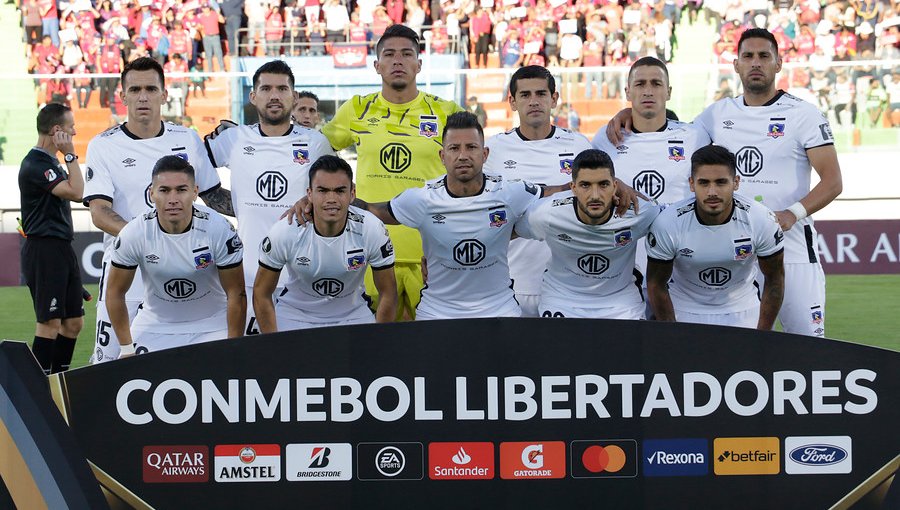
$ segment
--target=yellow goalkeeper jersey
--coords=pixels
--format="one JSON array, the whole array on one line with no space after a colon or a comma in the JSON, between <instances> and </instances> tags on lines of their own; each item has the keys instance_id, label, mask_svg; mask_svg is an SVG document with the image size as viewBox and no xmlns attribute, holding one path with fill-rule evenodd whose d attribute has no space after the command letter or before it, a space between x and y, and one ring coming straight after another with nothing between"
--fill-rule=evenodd
<instances>
[{"instance_id":1,"label":"yellow goalkeeper jersey","mask_svg":"<svg viewBox=\"0 0 900 510\"><path fill-rule=\"evenodd\" d=\"M357 197L368 202L387 202L408 188L422 187L426 181L447 173L438 155L442 145L442 131L448 116L463 109L457 104L420 91L414 100L403 104L389 103L379 92L363 96L355 96L340 107L332 120L323 127L322 131L335 149L343 149L355 143L358 156L356 177ZM395 249L395 261L419 263L422 255L421 238L416 230L403 226L387 226Z\"/></svg>"}]
</instances>

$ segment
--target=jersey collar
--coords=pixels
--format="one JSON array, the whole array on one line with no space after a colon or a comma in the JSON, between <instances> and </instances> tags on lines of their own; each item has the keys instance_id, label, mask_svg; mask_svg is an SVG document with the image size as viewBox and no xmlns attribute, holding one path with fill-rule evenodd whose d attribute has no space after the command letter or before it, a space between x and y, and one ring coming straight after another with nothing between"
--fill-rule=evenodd
<instances>
[{"instance_id":1,"label":"jersey collar","mask_svg":"<svg viewBox=\"0 0 900 510\"><path fill-rule=\"evenodd\" d=\"M184 231L176 234L171 234L165 231L161 225L159 218L158 210L156 217L158 227L163 234L170 235L180 235L188 232L192 230L193 224L194 213L197 211L195 207L192 206L191 220L188 225Z\"/></svg>"},{"instance_id":2,"label":"jersey collar","mask_svg":"<svg viewBox=\"0 0 900 510\"><path fill-rule=\"evenodd\" d=\"M785 94L785 91L778 89L774 97L762 105L760 106L770 106L774 104ZM742 102L745 107L750 107L748 106L745 99L742 95Z\"/></svg>"},{"instance_id":3,"label":"jersey collar","mask_svg":"<svg viewBox=\"0 0 900 510\"><path fill-rule=\"evenodd\" d=\"M716 225L709 225L703 222L699 215L699 206L695 203L694 207L695 217L699 224L706 226L719 226L727 224L732 220L736 206L733 198L732 205L726 220L724 223Z\"/></svg>"},{"instance_id":4,"label":"jersey collar","mask_svg":"<svg viewBox=\"0 0 900 510\"><path fill-rule=\"evenodd\" d=\"M290 123L286 132L279 136L287 136L291 134L294 126L293 123ZM259 133L262 137L267 137L270 135L266 135L262 130L261 127L261 123L256 125Z\"/></svg>"},{"instance_id":5,"label":"jersey collar","mask_svg":"<svg viewBox=\"0 0 900 510\"><path fill-rule=\"evenodd\" d=\"M525 137L522 133L519 127L516 127L515 130L516 133L522 141L534 141L530 139ZM543 139L550 139L555 135L556 127L555 125L551 125L551 130L549 134Z\"/></svg>"},{"instance_id":6,"label":"jersey collar","mask_svg":"<svg viewBox=\"0 0 900 510\"><path fill-rule=\"evenodd\" d=\"M668 124L668 120L667 118L663 125L658 129L654 131L656 132L664 132L667 128ZM643 133L637 129L633 127L632 128L632 132L636 134L638 134Z\"/></svg>"},{"instance_id":7,"label":"jersey collar","mask_svg":"<svg viewBox=\"0 0 900 510\"><path fill-rule=\"evenodd\" d=\"M143 140L136 135L127 128L127 123L121 124L121 129L124 134L130 138L136 140ZM165 132L165 125L161 120L160 125L160 130L153 138L162 136Z\"/></svg>"},{"instance_id":8,"label":"jersey collar","mask_svg":"<svg viewBox=\"0 0 900 510\"><path fill-rule=\"evenodd\" d=\"M449 196L452 198L469 198L480 195L483 193L486 186L486 177L483 173L483 178L482 185L478 192L474 195L465 197L461 197L456 195L451 192L447 184L447 176L445 175L443 179L444 188Z\"/></svg>"}]
</instances>

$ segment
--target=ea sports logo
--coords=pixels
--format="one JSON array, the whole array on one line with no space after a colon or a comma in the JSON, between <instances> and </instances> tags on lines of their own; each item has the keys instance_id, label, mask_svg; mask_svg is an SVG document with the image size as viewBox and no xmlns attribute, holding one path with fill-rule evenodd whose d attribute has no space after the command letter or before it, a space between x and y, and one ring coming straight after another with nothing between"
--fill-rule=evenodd
<instances>
[{"instance_id":1,"label":"ea sports logo","mask_svg":"<svg viewBox=\"0 0 900 510\"><path fill-rule=\"evenodd\" d=\"M486 252L485 245L479 241L474 239L468 239L459 242L453 249L453 259L459 264L465 266L472 266L478 264L485 258Z\"/></svg>"},{"instance_id":2,"label":"ea sports logo","mask_svg":"<svg viewBox=\"0 0 900 510\"><path fill-rule=\"evenodd\" d=\"M274 171L266 171L257 178L256 185L256 191L261 198L266 201L278 201L286 195L288 190L288 181L280 172Z\"/></svg>"},{"instance_id":3,"label":"ea sports logo","mask_svg":"<svg viewBox=\"0 0 900 510\"><path fill-rule=\"evenodd\" d=\"M643 170L634 177L633 182L634 189L644 194L653 199L657 199L661 197L665 190L665 179L656 170Z\"/></svg>"},{"instance_id":4,"label":"ea sports logo","mask_svg":"<svg viewBox=\"0 0 900 510\"><path fill-rule=\"evenodd\" d=\"M378 452L375 459L375 466L378 472L387 477L394 477L402 471L406 463L405 457L402 451L398 448L391 446L387 446Z\"/></svg>"},{"instance_id":5,"label":"ea sports logo","mask_svg":"<svg viewBox=\"0 0 900 510\"><path fill-rule=\"evenodd\" d=\"M171 297L177 299L184 299L193 295L196 289L196 285L191 281L186 279L182 279L174 279L167 281L164 285L164 291Z\"/></svg>"},{"instance_id":6,"label":"ea sports logo","mask_svg":"<svg viewBox=\"0 0 900 510\"><path fill-rule=\"evenodd\" d=\"M583 272L590 275L597 275L601 274L607 270L609 266L609 259L601 254L588 254L579 258L577 261L578 268Z\"/></svg>"},{"instance_id":7,"label":"ea sports logo","mask_svg":"<svg viewBox=\"0 0 900 510\"><path fill-rule=\"evenodd\" d=\"M742 176L749 177L754 176L762 170L763 166L763 155L761 151L755 147L745 146L738 150L736 154L736 163L738 173Z\"/></svg>"},{"instance_id":8,"label":"ea sports logo","mask_svg":"<svg viewBox=\"0 0 900 510\"><path fill-rule=\"evenodd\" d=\"M314 282L312 286L314 291L321 296L326 297L336 297L343 291L343 283L339 280L331 278L323 278Z\"/></svg>"},{"instance_id":9,"label":"ea sports logo","mask_svg":"<svg viewBox=\"0 0 900 510\"><path fill-rule=\"evenodd\" d=\"M699 279L704 283L710 286L722 286L729 282L731 278L731 271L726 268L718 267L710 267L699 272Z\"/></svg>"},{"instance_id":10,"label":"ea sports logo","mask_svg":"<svg viewBox=\"0 0 900 510\"><path fill-rule=\"evenodd\" d=\"M394 173L400 173L406 170L411 165L412 154L410 150L404 145L400 143L389 143L382 148L380 152L380 162L383 168L389 172Z\"/></svg>"}]
</instances>

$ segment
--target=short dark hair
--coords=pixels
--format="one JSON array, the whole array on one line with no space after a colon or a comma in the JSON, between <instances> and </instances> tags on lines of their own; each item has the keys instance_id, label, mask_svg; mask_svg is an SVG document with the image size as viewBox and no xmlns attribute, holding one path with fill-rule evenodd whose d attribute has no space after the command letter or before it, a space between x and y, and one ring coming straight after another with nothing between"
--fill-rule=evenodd
<instances>
[{"instance_id":1,"label":"short dark hair","mask_svg":"<svg viewBox=\"0 0 900 510\"><path fill-rule=\"evenodd\" d=\"M394 24L387 28L376 44L376 59L380 57L384 42L388 39L393 38L403 38L412 42L418 52L420 42L419 37L416 31L402 24Z\"/></svg>"},{"instance_id":2,"label":"short dark hair","mask_svg":"<svg viewBox=\"0 0 900 510\"><path fill-rule=\"evenodd\" d=\"M36 124L38 133L42 135L49 135L53 126L62 125L65 114L71 111L70 107L63 104L55 103L49 103L40 110L37 116L37 120Z\"/></svg>"},{"instance_id":3,"label":"short dark hair","mask_svg":"<svg viewBox=\"0 0 900 510\"><path fill-rule=\"evenodd\" d=\"M740 37L737 48L740 55L740 49L744 41L748 39L757 38L765 39L773 45L776 58L778 54L778 42L771 32L764 28L752 28L743 32Z\"/></svg>"},{"instance_id":4,"label":"short dark hair","mask_svg":"<svg viewBox=\"0 0 900 510\"><path fill-rule=\"evenodd\" d=\"M310 166L309 173L309 185L311 189L315 174L321 171L331 173L338 173L342 172L346 174L352 185L353 182L353 173L351 167L348 162L337 156L331 155L322 155Z\"/></svg>"},{"instance_id":5,"label":"short dark hair","mask_svg":"<svg viewBox=\"0 0 900 510\"><path fill-rule=\"evenodd\" d=\"M615 173L614 164L609 154L601 150L595 149L586 149L578 154L575 158L572 164L572 177L573 183L577 178L579 173L582 168L593 169L599 169L604 168L609 170L611 176L615 178Z\"/></svg>"},{"instance_id":6,"label":"short dark hair","mask_svg":"<svg viewBox=\"0 0 900 510\"><path fill-rule=\"evenodd\" d=\"M736 176L736 158L734 154L724 147L716 145L707 145L695 151L691 158L691 177L693 178L700 166L709 165L722 165L728 167L731 176Z\"/></svg>"},{"instance_id":7,"label":"short dark hair","mask_svg":"<svg viewBox=\"0 0 900 510\"><path fill-rule=\"evenodd\" d=\"M295 82L294 75L291 68L285 61L276 59L265 63L256 70L253 76L252 83L254 91L257 87L259 82L259 78L261 74L279 74L288 76L290 87L293 89Z\"/></svg>"},{"instance_id":8,"label":"short dark hair","mask_svg":"<svg viewBox=\"0 0 900 510\"><path fill-rule=\"evenodd\" d=\"M181 157L174 155L167 155L159 159L155 164L152 170L151 179L155 179L158 174L165 172L176 172L186 174L193 181L195 181L195 171L192 165L187 161Z\"/></svg>"},{"instance_id":9,"label":"short dark hair","mask_svg":"<svg viewBox=\"0 0 900 510\"><path fill-rule=\"evenodd\" d=\"M165 77L163 68L156 60L150 57L140 57L126 64L121 74L121 81L124 90L127 74L132 71L146 71L151 70L156 72L159 76L161 88L165 89Z\"/></svg>"},{"instance_id":10,"label":"short dark hair","mask_svg":"<svg viewBox=\"0 0 900 510\"><path fill-rule=\"evenodd\" d=\"M549 70L542 66L534 65L530 65L517 69L511 77L509 87L510 95L515 96L518 89L517 82L523 79L545 79L549 90L551 94L556 93L556 85L555 80Z\"/></svg>"},{"instance_id":11,"label":"short dark hair","mask_svg":"<svg viewBox=\"0 0 900 510\"><path fill-rule=\"evenodd\" d=\"M629 70L627 81L630 83L631 78L636 68L646 66L653 66L661 68L664 72L667 82L669 79L669 75L666 64L658 58L650 56L645 56L634 62Z\"/></svg>"},{"instance_id":12,"label":"short dark hair","mask_svg":"<svg viewBox=\"0 0 900 510\"><path fill-rule=\"evenodd\" d=\"M482 141L484 141L484 133L481 125L478 121L477 116L470 112L466 111L459 111L448 116L444 127L442 131L442 139L446 137L447 132L452 129L456 130L471 129L476 129L481 137Z\"/></svg>"},{"instance_id":13,"label":"short dark hair","mask_svg":"<svg viewBox=\"0 0 900 510\"><path fill-rule=\"evenodd\" d=\"M314 93L310 91L305 90L298 92L298 99L303 98L308 98L312 99L316 102L317 108L320 101L318 96Z\"/></svg>"}]
</instances>

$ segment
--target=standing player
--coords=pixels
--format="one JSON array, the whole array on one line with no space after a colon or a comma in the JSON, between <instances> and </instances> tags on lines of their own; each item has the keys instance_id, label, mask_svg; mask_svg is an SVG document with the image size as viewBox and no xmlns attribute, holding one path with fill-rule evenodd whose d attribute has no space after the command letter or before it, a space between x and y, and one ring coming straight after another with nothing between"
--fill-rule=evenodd
<instances>
[{"instance_id":1,"label":"standing player","mask_svg":"<svg viewBox=\"0 0 900 510\"><path fill-rule=\"evenodd\" d=\"M741 78L744 94L738 97L722 99L707 108L695 121L709 133L714 143L725 147L735 153L744 193L774 210L786 237L785 244L786 284L784 301L779 318L785 332L823 337L825 332L825 278L815 247L817 235L810 215L830 204L842 191L842 179L829 122L815 106L776 88L775 79L782 66L775 37L765 29L755 28L744 31L740 38L734 68ZM820 182L810 190L810 168L818 174ZM606 133L615 144L619 141L618 129L610 128ZM626 116L621 111L616 118L624 120Z\"/></svg>"},{"instance_id":2,"label":"standing player","mask_svg":"<svg viewBox=\"0 0 900 510\"><path fill-rule=\"evenodd\" d=\"M418 34L413 30L400 24L388 27L376 45L375 71L382 77L382 91L363 96L355 96L340 107L335 117L321 129L336 150L355 144L358 155L356 179L358 198L372 202L387 201L409 188L419 187L444 173L439 155L442 145L442 130L449 115L462 109L458 104L418 91L415 78L421 69ZM400 226L389 226L388 230L396 248L395 272L397 279L399 306L398 314L413 316L423 286L420 267L422 254L420 237L415 230ZM367 272L366 283L367 292L375 299L377 295L371 277L371 273Z\"/></svg>"},{"instance_id":3,"label":"standing player","mask_svg":"<svg viewBox=\"0 0 900 510\"><path fill-rule=\"evenodd\" d=\"M294 104L292 114L294 121L300 125L312 129L317 129L320 119L318 106L319 104L319 99L317 95L309 91L303 91L295 92L294 97Z\"/></svg>"},{"instance_id":4,"label":"standing player","mask_svg":"<svg viewBox=\"0 0 900 510\"><path fill-rule=\"evenodd\" d=\"M218 175L210 164L201 140L193 129L161 121L161 107L166 101L165 79L162 67L152 58L138 58L125 66L121 79L122 87L121 98L128 110L128 121L94 137L88 146L84 201L90 208L93 223L107 234L104 238L106 249L104 257L97 308L96 348L92 361L99 362L118 358L118 344L106 308L105 297L106 273L109 263L111 241L127 223L153 205L149 194L152 168L162 155L176 155L196 165L196 181L201 191L200 195L208 206L221 213L233 216L230 193L221 187ZM143 293L139 280L131 288L126 299L130 318L136 313Z\"/></svg>"},{"instance_id":5,"label":"standing player","mask_svg":"<svg viewBox=\"0 0 900 510\"><path fill-rule=\"evenodd\" d=\"M333 153L327 139L320 133L292 122L291 116L294 105L294 76L290 67L283 60L272 60L260 66L254 74L250 101L258 112L259 123L228 128L215 137L207 137L206 144L213 166L231 169L232 199L238 223L239 234L245 245L246 259L253 262L244 265L244 279L248 296L252 296L259 246L268 231L278 220L283 211L291 206L296 197L309 188L309 166L323 155ZM259 333L252 305L248 311L246 335ZM287 279L282 278L279 286L283 286Z\"/></svg>"},{"instance_id":6,"label":"standing player","mask_svg":"<svg viewBox=\"0 0 900 510\"><path fill-rule=\"evenodd\" d=\"M734 194L742 180L736 175L734 155L721 146L708 146L696 151L692 157L690 187L696 196L669 206L655 221L647 238L648 264L648 289L651 306L657 320L724 325L771 330L784 296L783 233L773 213L763 205ZM756 260L765 279L760 299L754 280Z\"/></svg>"},{"instance_id":7,"label":"standing player","mask_svg":"<svg viewBox=\"0 0 900 510\"><path fill-rule=\"evenodd\" d=\"M518 116L520 124L518 128L493 136L484 143L491 155L485 162L484 171L489 174L502 176L506 179L521 179L541 185L560 185L570 183L572 162L576 155L591 147L590 143L583 135L552 125L552 110L559 98L554 79L548 70L541 66L527 66L517 70L509 81L509 106ZM545 243L530 239L514 239L509 246L509 270L513 281L516 298L522 309L524 316L538 316L538 304L541 293L541 277L550 259L550 251Z\"/></svg>"},{"instance_id":8,"label":"standing player","mask_svg":"<svg viewBox=\"0 0 900 510\"><path fill-rule=\"evenodd\" d=\"M83 326L82 290L79 265L71 244L74 235L69 201L80 201L83 193L84 182L72 140L76 133L73 113L68 106L52 103L39 110L37 118L38 143L22 160L18 178L21 199L22 231L26 237L21 250L21 269L32 297L36 320L35 334L32 349L35 357L46 374L60 372L69 368L77 337ZM69 174L61 167L56 155L59 151L63 153Z\"/></svg>"},{"instance_id":9,"label":"standing player","mask_svg":"<svg viewBox=\"0 0 900 510\"><path fill-rule=\"evenodd\" d=\"M648 232L653 221L663 208L651 202L642 202L638 213L631 209L621 216L614 211L614 198L617 188L613 162L604 151L589 149L578 154L571 165L571 190L541 200L529 209L515 227L517 234L526 238L544 241L552 254L542 283L539 310L542 317L604 318L619 319L644 319L645 305L641 289L632 276L637 244Z\"/></svg>"},{"instance_id":10,"label":"standing player","mask_svg":"<svg viewBox=\"0 0 900 510\"><path fill-rule=\"evenodd\" d=\"M393 248L383 223L371 214L349 205L355 197L351 167L343 159L328 155L318 159L310 168L310 185L306 195L313 208L313 221L300 226L292 222L277 222L262 242L253 294L261 333L337 325L393 321L396 314L396 285L393 270ZM375 284L381 298L374 318L368 307L363 291L364 272L367 266L372 266ZM290 276L283 292L279 293L277 305L273 305L272 297L284 266Z\"/></svg>"},{"instance_id":11,"label":"standing player","mask_svg":"<svg viewBox=\"0 0 900 510\"><path fill-rule=\"evenodd\" d=\"M179 156L168 155L161 158L152 169L151 198L155 207L128 223L115 239L111 252L106 301L112 327L121 346L118 358L242 335L246 310L242 264L242 242L229 221L211 209L193 204L198 195L193 167ZM139 266L141 270L144 292L143 303L130 328L126 296Z\"/></svg>"}]
</instances>

